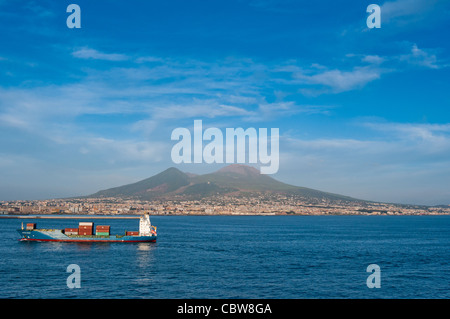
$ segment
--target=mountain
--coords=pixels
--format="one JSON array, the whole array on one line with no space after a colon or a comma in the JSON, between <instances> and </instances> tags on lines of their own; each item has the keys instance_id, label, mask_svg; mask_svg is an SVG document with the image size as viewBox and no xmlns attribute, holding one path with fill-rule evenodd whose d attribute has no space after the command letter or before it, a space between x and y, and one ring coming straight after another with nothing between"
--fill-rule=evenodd
<instances>
[{"instance_id":1,"label":"mountain","mask_svg":"<svg viewBox=\"0 0 450 319\"><path fill-rule=\"evenodd\" d=\"M346 196L324 192L308 188L295 186L283 183L267 175L262 174L256 169L249 166L238 164L232 164L212 173L201 175L186 173L172 167L156 175L138 182L118 187L103 190L89 196L94 198L103 197L133 197L145 200L161 198L172 198L175 196L196 199L206 198L215 195L232 195L236 196L244 194L259 193L274 193L292 195L296 195L307 199L328 200L335 200L354 201L355 199Z\"/></svg>"},{"instance_id":2,"label":"mountain","mask_svg":"<svg viewBox=\"0 0 450 319\"><path fill-rule=\"evenodd\" d=\"M100 191L90 196L91 197L128 197L132 196L139 197L157 197L167 193L173 192L182 187L190 184L190 177L186 174L177 169L172 167L154 176L135 183Z\"/></svg>"}]
</instances>

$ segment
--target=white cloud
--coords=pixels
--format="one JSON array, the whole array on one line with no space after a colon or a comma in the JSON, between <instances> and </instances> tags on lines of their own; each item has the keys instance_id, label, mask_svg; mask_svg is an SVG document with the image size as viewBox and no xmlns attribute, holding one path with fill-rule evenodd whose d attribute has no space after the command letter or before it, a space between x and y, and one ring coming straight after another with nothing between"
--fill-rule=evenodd
<instances>
[{"instance_id":1,"label":"white cloud","mask_svg":"<svg viewBox=\"0 0 450 319\"><path fill-rule=\"evenodd\" d=\"M412 51L408 54L398 56L400 61L405 61L410 64L414 65L423 66L429 68L436 69L440 68L436 55L426 50L421 49L420 50L416 44L413 44L411 50Z\"/></svg>"},{"instance_id":2,"label":"white cloud","mask_svg":"<svg viewBox=\"0 0 450 319\"><path fill-rule=\"evenodd\" d=\"M95 156L100 156L106 160L107 162L114 163L118 161L123 162L145 162L147 163L158 162L168 157L163 154L169 154L169 149L167 143L144 141L129 140L123 139L122 140L100 137L96 137L90 138L83 139L84 149L85 154L91 153Z\"/></svg>"},{"instance_id":3,"label":"white cloud","mask_svg":"<svg viewBox=\"0 0 450 319\"><path fill-rule=\"evenodd\" d=\"M280 155L280 170L277 176L288 183L313 188L360 198L379 201L424 204L431 205L448 203L448 181L450 177L450 123L442 124L432 124L377 122L364 122L357 125L371 130L370 138L314 138L310 139L285 136L280 140L280 147L283 151Z\"/></svg>"},{"instance_id":4,"label":"white cloud","mask_svg":"<svg viewBox=\"0 0 450 319\"><path fill-rule=\"evenodd\" d=\"M308 84L322 85L332 89L333 93L337 93L361 88L371 82L380 78L383 70L372 67L356 67L349 71L345 71L337 69L327 70L310 75L311 74L297 73L294 75L296 79L300 80Z\"/></svg>"},{"instance_id":5,"label":"white cloud","mask_svg":"<svg viewBox=\"0 0 450 319\"><path fill-rule=\"evenodd\" d=\"M128 55L113 53L106 53L100 52L94 49L88 48L82 48L72 52L72 55L77 58L86 59L106 60L109 61L124 61L129 59Z\"/></svg>"},{"instance_id":6,"label":"white cloud","mask_svg":"<svg viewBox=\"0 0 450 319\"><path fill-rule=\"evenodd\" d=\"M385 62L386 59L377 55L365 55L362 60L365 62L367 62L373 64L380 64L384 62Z\"/></svg>"},{"instance_id":7,"label":"white cloud","mask_svg":"<svg viewBox=\"0 0 450 319\"><path fill-rule=\"evenodd\" d=\"M194 101L188 104L176 104L153 107L151 113L153 118L160 119L179 119L201 117L213 118L216 117L245 116L249 116L254 115L254 113L245 109L239 107L221 104L215 100L194 100Z\"/></svg>"},{"instance_id":8,"label":"white cloud","mask_svg":"<svg viewBox=\"0 0 450 319\"><path fill-rule=\"evenodd\" d=\"M414 151L418 157L429 156L430 154L447 156L450 155L450 123L446 124L423 124L401 123L385 123L370 122L366 123L363 123L363 125L372 129L389 135L393 137L398 141L401 141L404 147Z\"/></svg>"},{"instance_id":9,"label":"white cloud","mask_svg":"<svg viewBox=\"0 0 450 319\"><path fill-rule=\"evenodd\" d=\"M441 68L445 66L442 62L437 59L436 52L438 50L428 49L420 49L417 44L413 44L407 43L408 47L408 51L406 53L388 56L370 55L364 55L348 54L347 57L357 57L361 59L361 61L369 63L375 66L376 65L389 64L398 71L401 71L404 65L398 63L405 63L411 66L416 66L437 69Z\"/></svg>"},{"instance_id":10,"label":"white cloud","mask_svg":"<svg viewBox=\"0 0 450 319\"><path fill-rule=\"evenodd\" d=\"M145 63L149 62L154 63L165 62L165 59L159 57L151 56L143 56L145 57L140 57L135 60L137 64L138 63Z\"/></svg>"}]
</instances>

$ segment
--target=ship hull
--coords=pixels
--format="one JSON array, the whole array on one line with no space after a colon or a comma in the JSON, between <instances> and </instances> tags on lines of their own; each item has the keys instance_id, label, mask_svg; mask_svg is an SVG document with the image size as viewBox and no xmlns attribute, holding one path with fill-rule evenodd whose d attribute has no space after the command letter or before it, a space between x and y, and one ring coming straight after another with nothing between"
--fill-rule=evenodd
<instances>
[{"instance_id":1,"label":"ship hull","mask_svg":"<svg viewBox=\"0 0 450 319\"><path fill-rule=\"evenodd\" d=\"M25 230L19 229L17 230L22 237L19 241L32 242L69 242L86 243L97 242L114 243L112 242L121 243L128 243L151 242L156 242L157 236L120 236L116 235L104 236L100 236L88 235L84 236L72 235L65 235L62 231L58 229L40 230L36 229L32 230Z\"/></svg>"}]
</instances>

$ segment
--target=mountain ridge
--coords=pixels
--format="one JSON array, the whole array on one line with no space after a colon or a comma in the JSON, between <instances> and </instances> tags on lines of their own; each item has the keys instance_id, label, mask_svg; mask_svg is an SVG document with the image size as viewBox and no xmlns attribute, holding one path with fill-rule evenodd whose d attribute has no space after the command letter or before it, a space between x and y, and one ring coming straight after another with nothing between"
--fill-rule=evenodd
<instances>
[{"instance_id":1,"label":"mountain ridge","mask_svg":"<svg viewBox=\"0 0 450 319\"><path fill-rule=\"evenodd\" d=\"M261 174L256 168L241 164L232 164L211 173L200 175L189 173L185 173L174 167L169 168L153 176L137 182L107 189L99 191L86 197L94 198L99 197L117 197L121 198L130 197L147 200L166 198L170 198L175 196L196 199L202 199L218 195L226 195L235 196L245 194L256 194L265 193L293 195L299 196L310 199L327 200L361 201L361 200L338 194L330 193L314 189L287 184L279 181L267 175Z\"/></svg>"}]
</instances>

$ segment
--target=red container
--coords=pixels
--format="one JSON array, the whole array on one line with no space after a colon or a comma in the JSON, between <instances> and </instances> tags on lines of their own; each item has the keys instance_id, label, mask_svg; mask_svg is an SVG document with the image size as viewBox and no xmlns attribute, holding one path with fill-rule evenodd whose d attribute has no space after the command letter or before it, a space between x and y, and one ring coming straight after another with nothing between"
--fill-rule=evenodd
<instances>
[{"instance_id":1,"label":"red container","mask_svg":"<svg viewBox=\"0 0 450 319\"><path fill-rule=\"evenodd\" d=\"M93 230L92 227L88 226L80 226L78 232L79 235L91 235L93 234Z\"/></svg>"},{"instance_id":2,"label":"red container","mask_svg":"<svg viewBox=\"0 0 450 319\"><path fill-rule=\"evenodd\" d=\"M109 236L110 230L110 226L104 226L98 225L100 226L96 226L96 234L98 235L100 232L103 236L103 234L108 234Z\"/></svg>"},{"instance_id":3,"label":"red container","mask_svg":"<svg viewBox=\"0 0 450 319\"><path fill-rule=\"evenodd\" d=\"M91 236L92 234L92 232L86 232L80 231L79 230L78 235L86 235Z\"/></svg>"},{"instance_id":4,"label":"red container","mask_svg":"<svg viewBox=\"0 0 450 319\"><path fill-rule=\"evenodd\" d=\"M32 230L36 228L36 223L27 223L26 225L26 229L28 230Z\"/></svg>"},{"instance_id":5,"label":"red container","mask_svg":"<svg viewBox=\"0 0 450 319\"><path fill-rule=\"evenodd\" d=\"M126 236L138 236L139 234L139 232L137 231L127 231L126 234Z\"/></svg>"}]
</instances>

